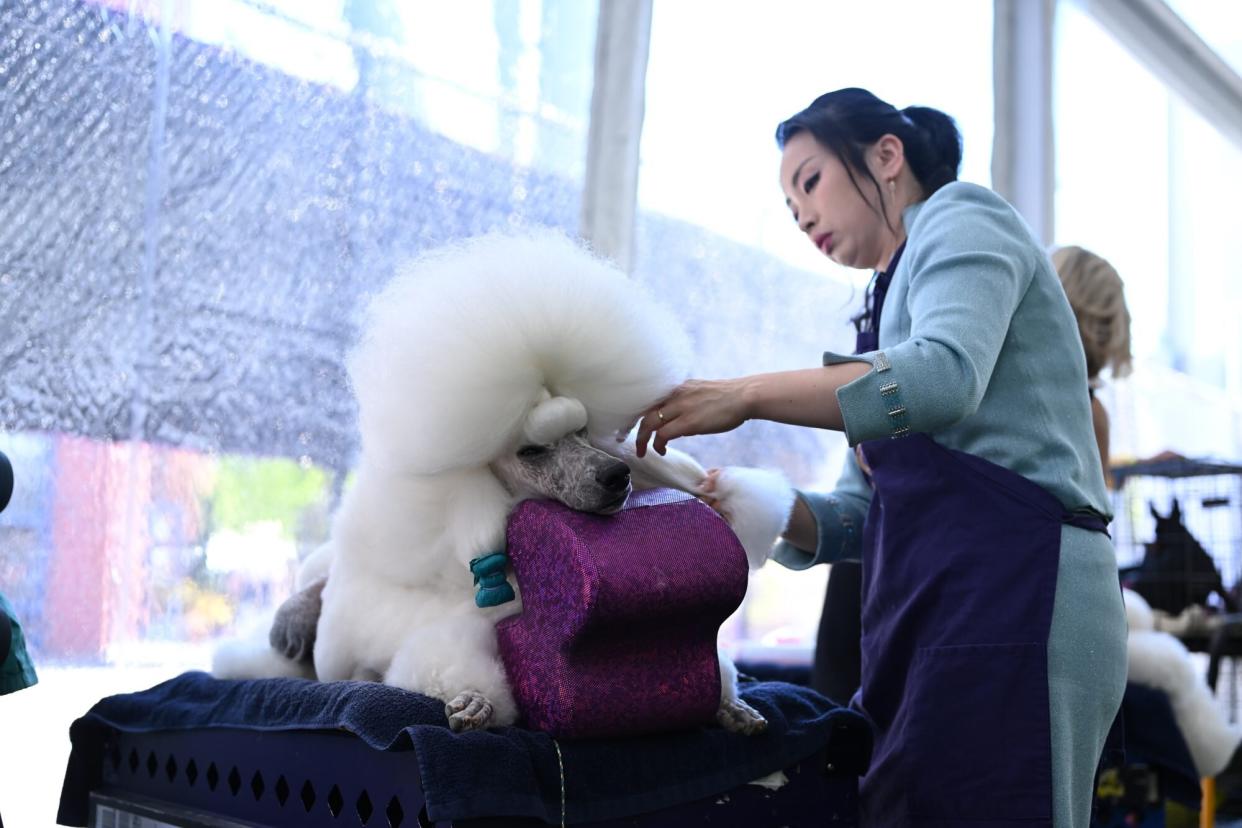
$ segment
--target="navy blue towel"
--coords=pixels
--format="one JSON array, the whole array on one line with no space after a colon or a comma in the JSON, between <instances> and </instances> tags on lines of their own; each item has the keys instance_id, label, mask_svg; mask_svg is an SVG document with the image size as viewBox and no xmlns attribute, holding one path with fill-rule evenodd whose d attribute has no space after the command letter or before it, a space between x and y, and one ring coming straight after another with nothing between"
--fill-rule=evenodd
<instances>
[{"instance_id":1,"label":"navy blue towel","mask_svg":"<svg viewBox=\"0 0 1242 828\"><path fill-rule=\"evenodd\" d=\"M431 820L456 820L499 815L532 817L559 823L561 812L561 779L555 743L548 734L513 727L457 734L449 730L440 701L384 685L364 682L319 682L296 679L224 681L193 671L141 692L104 698L70 727L72 747L57 821L67 825L86 825L88 792L101 778L105 740L110 731L140 732L219 728L267 731L346 730L378 751L415 750ZM718 794L791 765L824 749L837 768L862 774L870 757L871 733L863 718L807 688L775 682L742 683L742 697L769 719L768 732L758 736L735 735L714 727L630 739L566 741L559 744L564 767L568 822L623 818Z\"/></svg>"}]
</instances>

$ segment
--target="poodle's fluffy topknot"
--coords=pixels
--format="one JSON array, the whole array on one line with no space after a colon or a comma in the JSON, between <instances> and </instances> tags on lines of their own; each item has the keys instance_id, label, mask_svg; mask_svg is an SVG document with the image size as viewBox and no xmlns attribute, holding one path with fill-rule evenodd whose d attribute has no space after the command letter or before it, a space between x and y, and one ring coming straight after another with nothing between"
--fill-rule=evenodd
<instances>
[{"instance_id":1,"label":"poodle's fluffy topknot","mask_svg":"<svg viewBox=\"0 0 1242 828\"><path fill-rule=\"evenodd\" d=\"M485 464L518 443L529 411L550 395L580 400L588 414L588 430L598 438L629 425L632 418L672 389L686 376L689 354L688 340L675 318L614 267L558 233L541 231L484 236L442 248L416 259L372 300L362 324L363 338L349 360L349 373L358 399L362 447L371 460L403 472L427 474Z\"/></svg>"}]
</instances>

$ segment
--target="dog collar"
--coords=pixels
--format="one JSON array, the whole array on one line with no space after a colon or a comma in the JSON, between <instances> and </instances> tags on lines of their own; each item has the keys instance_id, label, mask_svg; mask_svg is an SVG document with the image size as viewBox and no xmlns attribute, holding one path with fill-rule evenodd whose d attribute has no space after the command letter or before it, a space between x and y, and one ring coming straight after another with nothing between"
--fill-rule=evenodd
<instances>
[{"instance_id":1,"label":"dog collar","mask_svg":"<svg viewBox=\"0 0 1242 828\"><path fill-rule=\"evenodd\" d=\"M506 580L505 569L509 562L509 557L504 551L497 551L472 560L469 565L476 588L475 602L477 607L484 608L497 606L515 600L516 596L512 586Z\"/></svg>"}]
</instances>

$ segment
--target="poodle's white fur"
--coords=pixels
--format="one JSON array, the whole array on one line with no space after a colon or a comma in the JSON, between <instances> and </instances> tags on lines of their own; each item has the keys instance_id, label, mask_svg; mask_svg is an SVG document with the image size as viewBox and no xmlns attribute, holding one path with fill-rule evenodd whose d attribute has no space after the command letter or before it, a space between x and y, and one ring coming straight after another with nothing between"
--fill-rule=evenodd
<instances>
[{"instance_id":1,"label":"poodle's white fur","mask_svg":"<svg viewBox=\"0 0 1242 828\"><path fill-rule=\"evenodd\" d=\"M627 461L636 488L665 484L694 492L705 475L699 463L679 452L635 458L632 442L618 443L615 435L685 378L690 347L676 319L620 272L562 236L544 233L488 236L445 248L418 259L372 300L362 326L364 336L347 364L359 405L361 452L356 477L334 517L327 545L307 560L297 580L301 588L328 574L314 652L314 669L320 679L376 679L445 700L451 714L480 695L491 708L482 726L513 723L518 713L496 650L495 621L520 609L520 602L483 610L475 605L470 560L503 547L506 520L521 495L506 490L492 464L527 442L550 443L586 425L592 444ZM718 492L754 568L763 563L794 502L791 488L778 474L731 469L722 474ZM221 677L296 675L303 670L266 647L231 647L219 650L213 670ZM732 665L721 659L725 700L736 698Z\"/></svg>"},{"instance_id":2,"label":"poodle's white fur","mask_svg":"<svg viewBox=\"0 0 1242 828\"><path fill-rule=\"evenodd\" d=\"M1196 669L1185 646L1174 636L1156 629L1153 611L1141 596L1130 590L1123 591L1129 629L1128 644L1128 677L1131 681L1163 691L1168 696L1177 724L1200 776L1214 776L1224 769L1242 741L1242 728L1228 723L1222 710L1202 677Z\"/></svg>"}]
</instances>

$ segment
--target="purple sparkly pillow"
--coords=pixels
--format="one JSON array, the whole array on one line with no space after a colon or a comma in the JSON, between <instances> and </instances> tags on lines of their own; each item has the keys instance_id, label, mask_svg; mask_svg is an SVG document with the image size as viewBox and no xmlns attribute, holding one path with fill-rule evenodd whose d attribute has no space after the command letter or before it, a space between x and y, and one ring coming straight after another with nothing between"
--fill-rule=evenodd
<instances>
[{"instance_id":1,"label":"purple sparkly pillow","mask_svg":"<svg viewBox=\"0 0 1242 828\"><path fill-rule=\"evenodd\" d=\"M716 640L720 625L739 605L746 590L748 569L744 551L726 522L708 507L684 492L661 489L635 493L621 512L607 517L577 512L553 501L524 501L508 519L507 548L522 596L523 612L497 624L500 652L518 705L529 727L563 738L633 735L712 723L720 703L721 689Z\"/></svg>"}]
</instances>

